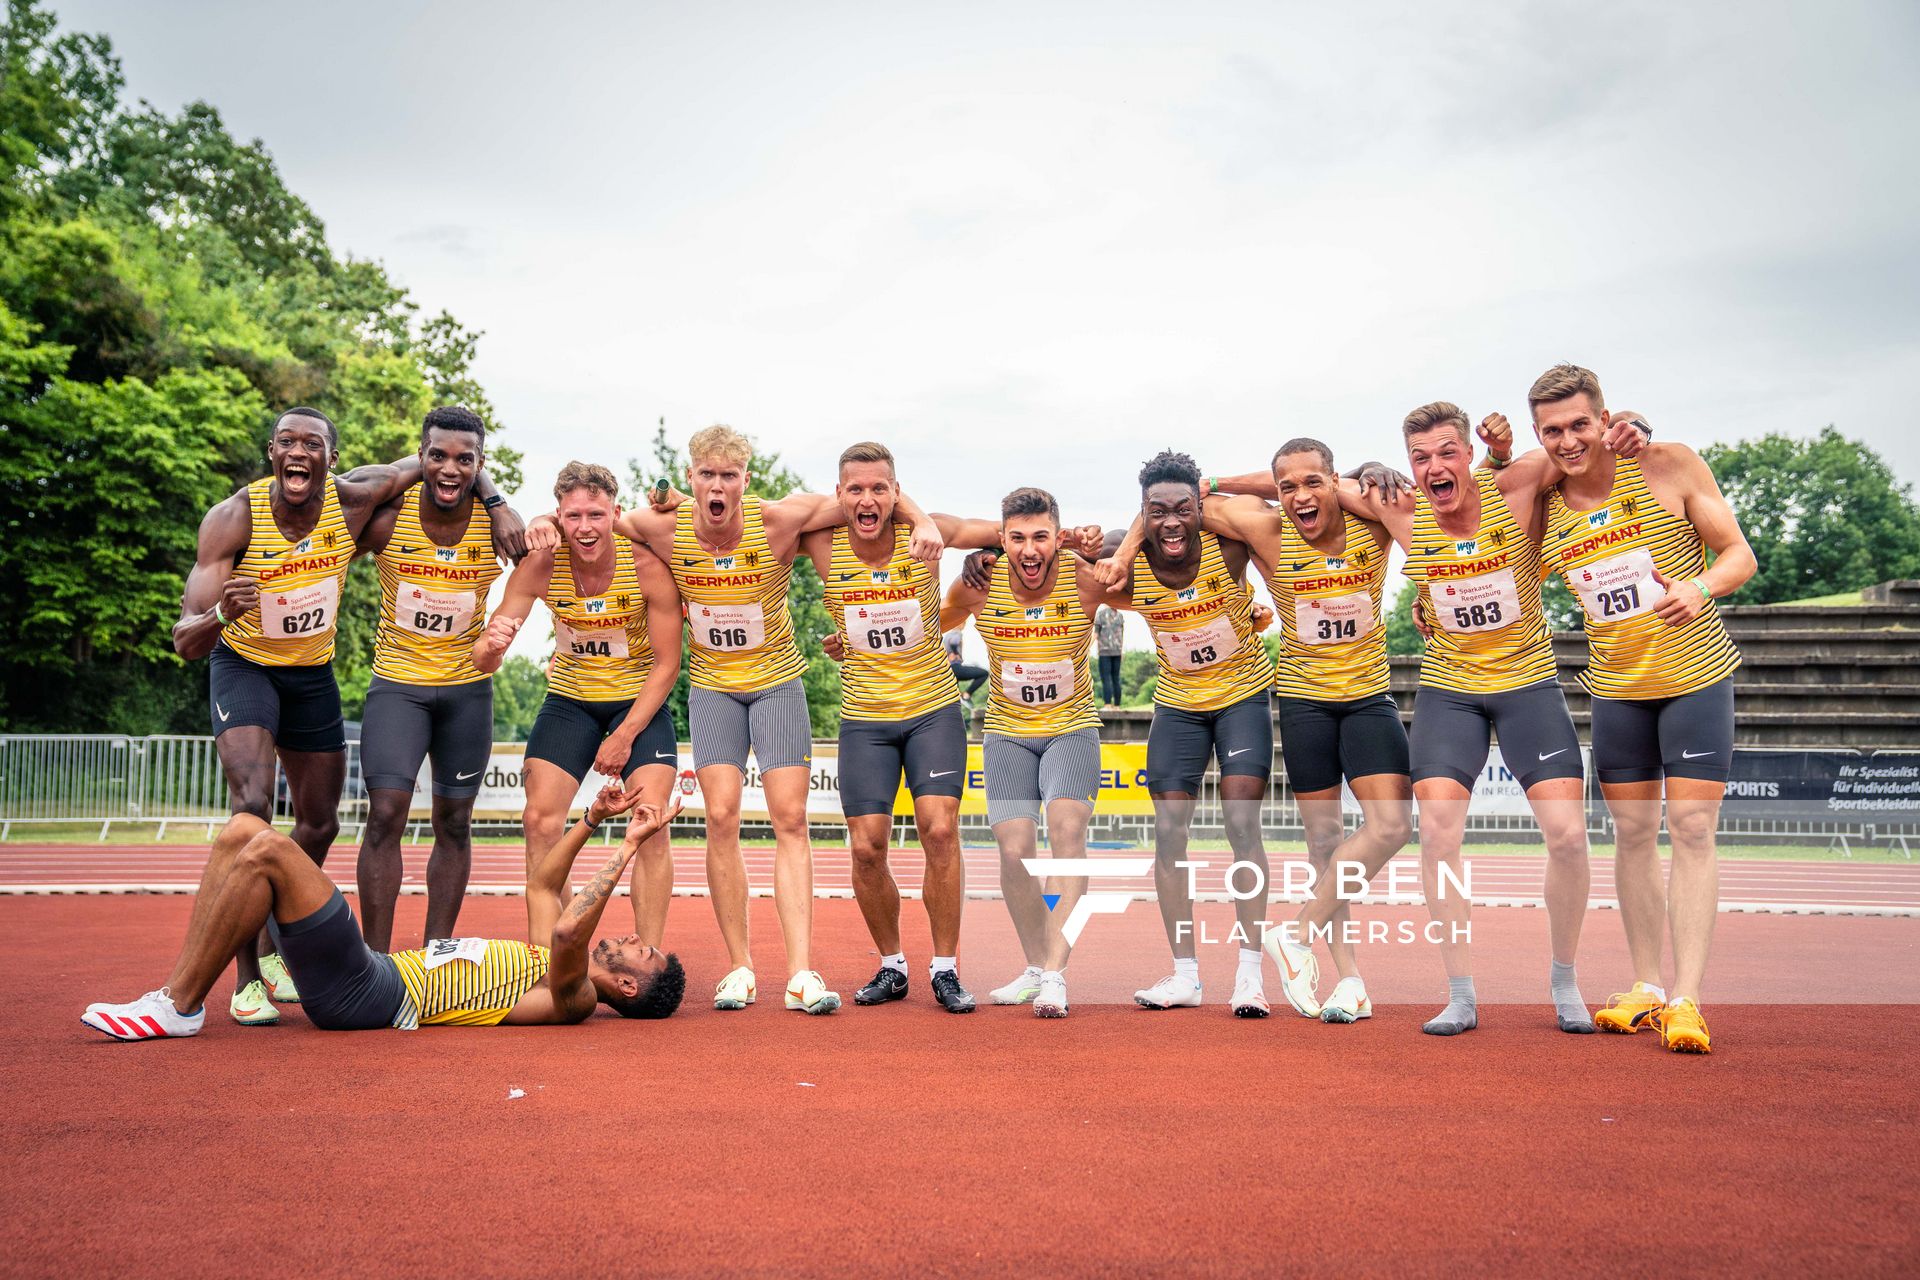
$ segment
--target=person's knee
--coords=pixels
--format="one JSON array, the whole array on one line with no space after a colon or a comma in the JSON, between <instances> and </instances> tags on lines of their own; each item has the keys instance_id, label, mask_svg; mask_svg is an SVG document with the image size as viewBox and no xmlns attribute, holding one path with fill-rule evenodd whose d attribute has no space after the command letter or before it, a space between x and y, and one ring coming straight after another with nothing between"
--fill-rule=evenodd
<instances>
[{"instance_id":1,"label":"person's knee","mask_svg":"<svg viewBox=\"0 0 1920 1280\"><path fill-rule=\"evenodd\" d=\"M523 810L522 819L523 830L529 838L538 838L550 842L558 839L562 832L565 809L530 796Z\"/></svg>"},{"instance_id":2,"label":"person's knee","mask_svg":"<svg viewBox=\"0 0 1920 1280\"><path fill-rule=\"evenodd\" d=\"M314 816L298 818L294 825L294 839L303 846L325 848L331 845L341 829L337 811L328 811Z\"/></svg>"},{"instance_id":3,"label":"person's knee","mask_svg":"<svg viewBox=\"0 0 1920 1280\"><path fill-rule=\"evenodd\" d=\"M1343 830L1340 820L1315 819L1304 822L1308 858L1317 868L1326 865L1341 841Z\"/></svg>"},{"instance_id":4,"label":"person's knee","mask_svg":"<svg viewBox=\"0 0 1920 1280\"><path fill-rule=\"evenodd\" d=\"M433 818L433 827L436 841L461 846L470 845L472 816L470 807L461 805L446 809L436 809Z\"/></svg>"},{"instance_id":5,"label":"person's knee","mask_svg":"<svg viewBox=\"0 0 1920 1280\"><path fill-rule=\"evenodd\" d=\"M1683 809L1669 814L1668 825L1672 848L1676 856L1711 854L1714 848L1717 826L1717 816L1713 811L1705 809Z\"/></svg>"},{"instance_id":6,"label":"person's knee","mask_svg":"<svg viewBox=\"0 0 1920 1280\"><path fill-rule=\"evenodd\" d=\"M884 868L888 861L890 828L882 828L877 831L864 829L850 832L849 837L850 854L856 869L872 871Z\"/></svg>"},{"instance_id":7,"label":"person's knee","mask_svg":"<svg viewBox=\"0 0 1920 1280\"><path fill-rule=\"evenodd\" d=\"M916 820L916 826L922 846L928 857L949 860L958 856L959 828L957 815L945 812L926 816Z\"/></svg>"},{"instance_id":8,"label":"person's knee","mask_svg":"<svg viewBox=\"0 0 1920 1280\"><path fill-rule=\"evenodd\" d=\"M1366 814L1365 823L1379 841L1389 848L1398 849L1404 847L1412 837L1412 824L1406 805L1392 805L1375 809Z\"/></svg>"},{"instance_id":9,"label":"person's knee","mask_svg":"<svg viewBox=\"0 0 1920 1280\"><path fill-rule=\"evenodd\" d=\"M384 848L390 845L397 845L405 827L409 808L408 797L403 793L379 791L372 793L369 802L363 847Z\"/></svg>"},{"instance_id":10,"label":"person's knee","mask_svg":"<svg viewBox=\"0 0 1920 1280\"><path fill-rule=\"evenodd\" d=\"M1223 823L1226 836L1231 847L1238 851L1246 851L1258 845L1262 835L1262 827L1258 805L1251 802L1229 802L1223 808Z\"/></svg>"},{"instance_id":11,"label":"person's knee","mask_svg":"<svg viewBox=\"0 0 1920 1280\"><path fill-rule=\"evenodd\" d=\"M264 822L271 822L273 815L273 790L270 777L258 777L251 776L230 783L230 803L234 814L242 814L256 818Z\"/></svg>"},{"instance_id":12,"label":"person's knee","mask_svg":"<svg viewBox=\"0 0 1920 1280\"><path fill-rule=\"evenodd\" d=\"M266 830L255 835L237 854L235 860L235 872L271 879L276 868L282 865L290 852L304 858L304 853L289 839L272 830Z\"/></svg>"}]
</instances>

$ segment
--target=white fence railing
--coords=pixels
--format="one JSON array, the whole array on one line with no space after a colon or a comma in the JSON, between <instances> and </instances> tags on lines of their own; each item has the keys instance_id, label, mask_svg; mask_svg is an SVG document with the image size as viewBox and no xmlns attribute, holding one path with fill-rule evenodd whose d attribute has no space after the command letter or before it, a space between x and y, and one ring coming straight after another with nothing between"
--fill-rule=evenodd
<instances>
[{"instance_id":1,"label":"white fence railing","mask_svg":"<svg viewBox=\"0 0 1920 1280\"><path fill-rule=\"evenodd\" d=\"M16 826L76 825L97 827L103 840L115 824L152 824L162 836L169 825L218 823L229 815L227 789L213 738L189 735L0 735L0 840L8 839ZM1731 797L1721 819L1721 835L1759 841L1828 843L1843 848L1877 839L1903 840L1914 835L1913 817L1868 813L1838 815L1792 804L1738 806ZM1277 772L1262 806L1263 826L1275 833L1299 832L1299 812L1283 775ZM1528 840L1536 830L1528 816L1484 813L1470 817L1469 830L1480 838ZM340 815L344 826L357 827L365 817L365 795L360 778L358 742L350 742ZM1095 815L1095 836L1150 843L1153 820L1139 815ZM1197 833L1216 831L1223 825L1216 778L1209 774L1194 812ZM1597 786L1590 783L1587 807L1589 831L1603 837L1610 827ZM984 839L989 835L983 815L964 816L961 824L971 838ZM279 817L288 817L286 790L277 774L274 806ZM675 826L679 832L697 836L701 824L696 817ZM911 832L910 818L900 824L902 838ZM515 831L517 822L486 824Z\"/></svg>"}]
</instances>

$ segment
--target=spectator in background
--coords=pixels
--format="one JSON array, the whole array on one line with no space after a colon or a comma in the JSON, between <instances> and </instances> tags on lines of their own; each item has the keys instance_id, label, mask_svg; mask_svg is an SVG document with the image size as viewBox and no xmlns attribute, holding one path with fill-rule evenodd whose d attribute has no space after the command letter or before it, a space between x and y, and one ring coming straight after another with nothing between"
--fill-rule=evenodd
<instances>
[{"instance_id":1,"label":"spectator in background","mask_svg":"<svg viewBox=\"0 0 1920 1280\"><path fill-rule=\"evenodd\" d=\"M1121 660L1124 636L1124 619L1118 610L1103 604L1095 615L1095 631L1103 707L1114 707L1119 704L1121 695Z\"/></svg>"},{"instance_id":2,"label":"spectator in background","mask_svg":"<svg viewBox=\"0 0 1920 1280\"><path fill-rule=\"evenodd\" d=\"M963 628L943 633L943 641L956 680L963 685L960 702L963 712L970 712L970 698L986 680L989 673L985 668L964 663L962 651Z\"/></svg>"}]
</instances>

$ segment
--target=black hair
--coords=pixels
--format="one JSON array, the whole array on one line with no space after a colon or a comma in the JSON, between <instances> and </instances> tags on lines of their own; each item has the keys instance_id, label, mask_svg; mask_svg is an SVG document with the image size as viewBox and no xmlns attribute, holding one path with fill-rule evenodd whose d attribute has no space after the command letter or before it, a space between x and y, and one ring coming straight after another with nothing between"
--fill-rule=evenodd
<instances>
[{"instance_id":1,"label":"black hair","mask_svg":"<svg viewBox=\"0 0 1920 1280\"><path fill-rule=\"evenodd\" d=\"M1002 500L1002 521L1020 516L1049 515L1057 525L1061 519L1057 500L1048 491L1035 487L1022 487L1011 492Z\"/></svg>"},{"instance_id":2,"label":"black hair","mask_svg":"<svg viewBox=\"0 0 1920 1280\"><path fill-rule=\"evenodd\" d=\"M606 1003L624 1018L663 1019L672 1015L681 1004L686 984L685 970L676 954L669 953L662 970L630 998L616 991L607 992L604 997Z\"/></svg>"},{"instance_id":3,"label":"black hair","mask_svg":"<svg viewBox=\"0 0 1920 1280\"><path fill-rule=\"evenodd\" d=\"M1301 437L1288 440L1275 452L1269 468L1276 467L1281 457L1297 453L1313 453L1318 455L1326 472L1334 472L1333 456L1330 447L1317 439Z\"/></svg>"},{"instance_id":4,"label":"black hair","mask_svg":"<svg viewBox=\"0 0 1920 1280\"><path fill-rule=\"evenodd\" d=\"M486 424L478 414L463 406L457 405L435 407L424 416L421 434L421 446L425 448L431 431L435 429L469 433L476 436L483 450L486 439Z\"/></svg>"},{"instance_id":5,"label":"black hair","mask_svg":"<svg viewBox=\"0 0 1920 1280\"><path fill-rule=\"evenodd\" d=\"M274 425L276 429L281 421L288 417L299 416L316 420L324 424L328 433L330 451L338 451L338 433L336 425L328 416L316 409L304 406L296 406L283 411L275 420Z\"/></svg>"},{"instance_id":6,"label":"black hair","mask_svg":"<svg viewBox=\"0 0 1920 1280\"><path fill-rule=\"evenodd\" d=\"M1197 463L1190 455L1168 450L1155 455L1144 464L1139 474L1139 480L1143 493L1155 484L1170 482L1183 484L1194 489L1197 493L1200 485L1201 473Z\"/></svg>"}]
</instances>

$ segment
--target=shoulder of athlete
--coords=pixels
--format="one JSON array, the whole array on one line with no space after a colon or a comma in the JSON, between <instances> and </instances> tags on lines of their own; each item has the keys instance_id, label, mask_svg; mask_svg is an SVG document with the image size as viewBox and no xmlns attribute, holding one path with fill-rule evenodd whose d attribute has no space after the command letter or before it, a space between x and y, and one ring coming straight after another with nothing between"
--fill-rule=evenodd
<instances>
[{"instance_id":1,"label":"shoulder of athlete","mask_svg":"<svg viewBox=\"0 0 1920 1280\"><path fill-rule=\"evenodd\" d=\"M208 509L199 527L198 536L199 549L204 556L239 555L245 548L250 535L251 512L247 489L243 488Z\"/></svg>"},{"instance_id":2,"label":"shoulder of athlete","mask_svg":"<svg viewBox=\"0 0 1920 1280\"><path fill-rule=\"evenodd\" d=\"M1534 448L1513 459L1507 466L1492 472L1496 486L1503 495L1519 501L1529 501L1541 495L1561 478L1561 474L1544 449Z\"/></svg>"},{"instance_id":3,"label":"shoulder of athlete","mask_svg":"<svg viewBox=\"0 0 1920 1280\"><path fill-rule=\"evenodd\" d=\"M364 528L355 539L357 551L361 554L377 555L384 551L390 541L405 499L404 495L380 505L373 511Z\"/></svg>"}]
</instances>

